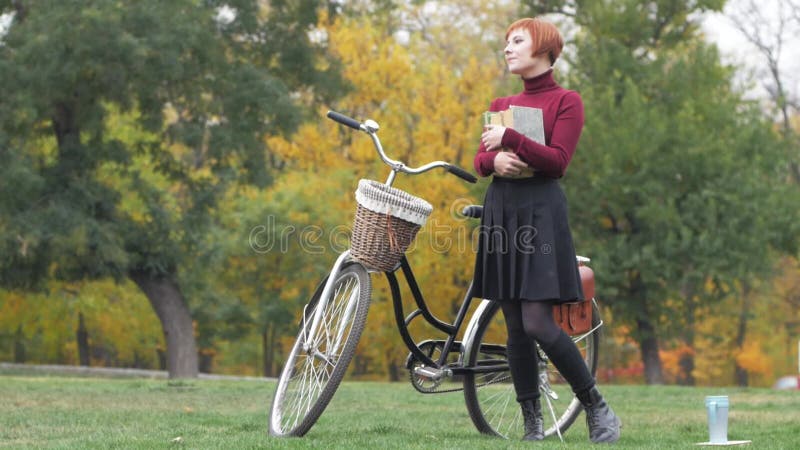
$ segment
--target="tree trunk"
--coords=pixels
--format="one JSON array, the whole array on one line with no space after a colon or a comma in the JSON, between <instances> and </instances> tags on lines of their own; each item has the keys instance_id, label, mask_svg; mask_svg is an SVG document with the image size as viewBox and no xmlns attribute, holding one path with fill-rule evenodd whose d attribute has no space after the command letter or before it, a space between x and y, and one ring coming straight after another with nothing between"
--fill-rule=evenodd
<instances>
[{"instance_id":1,"label":"tree trunk","mask_svg":"<svg viewBox=\"0 0 800 450\"><path fill-rule=\"evenodd\" d=\"M694 353L685 353L680 356L679 365L681 369L681 375L677 381L680 384L688 386L695 386L695 379L693 375L693 371L695 367L694 358ZM688 341L686 345L690 345ZM691 345L690 348L694 348Z\"/></svg>"},{"instance_id":2,"label":"tree trunk","mask_svg":"<svg viewBox=\"0 0 800 450\"><path fill-rule=\"evenodd\" d=\"M22 23L25 19L27 15L27 9L24 4L23 0L12 0L12 5L15 9L15 13L14 21L18 23Z\"/></svg>"},{"instance_id":3,"label":"tree trunk","mask_svg":"<svg viewBox=\"0 0 800 450\"><path fill-rule=\"evenodd\" d=\"M749 318L749 301L750 291L749 286L745 283L742 290L742 303L739 318L736 340L736 345L738 350L742 350L746 339L747 326ZM747 370L743 368L735 361L735 379L738 386L747 387L749 383L749 378Z\"/></svg>"},{"instance_id":4,"label":"tree trunk","mask_svg":"<svg viewBox=\"0 0 800 450\"><path fill-rule=\"evenodd\" d=\"M394 382L401 381L400 376L400 370L398 366L395 362L390 355L387 355L387 363L388 375L389 381Z\"/></svg>"},{"instance_id":5,"label":"tree trunk","mask_svg":"<svg viewBox=\"0 0 800 450\"><path fill-rule=\"evenodd\" d=\"M644 373L646 384L664 384L662 364L660 359L658 339L655 332L655 328L650 320L651 315L648 305L648 293L638 273L631 277L631 283L628 294L628 298L638 299L639 308L636 312L635 320L636 328L634 335L639 344L642 362L644 367Z\"/></svg>"},{"instance_id":6,"label":"tree trunk","mask_svg":"<svg viewBox=\"0 0 800 450\"><path fill-rule=\"evenodd\" d=\"M690 351L681 354L678 362L680 369L677 381L680 385L695 386L695 381L693 371L695 367L694 357L695 323L695 314L697 307L695 299L695 289L693 283L687 283L681 291L686 305L685 318L686 328L683 334L683 342Z\"/></svg>"},{"instance_id":7,"label":"tree trunk","mask_svg":"<svg viewBox=\"0 0 800 450\"><path fill-rule=\"evenodd\" d=\"M14 363L26 363L26 352L22 327L22 325L19 325L16 331L14 338Z\"/></svg>"},{"instance_id":8,"label":"tree trunk","mask_svg":"<svg viewBox=\"0 0 800 450\"><path fill-rule=\"evenodd\" d=\"M636 320L638 331L641 356L644 366L644 373L646 384L664 384L662 365L659 354L659 350L658 341L654 331L654 327L648 319L644 318Z\"/></svg>"},{"instance_id":9,"label":"tree trunk","mask_svg":"<svg viewBox=\"0 0 800 450\"><path fill-rule=\"evenodd\" d=\"M187 305L181 292L174 280L165 276L155 276L143 271L133 271L128 275L146 295L161 323L166 343L166 368L170 378L196 378L198 374L198 355L194 332L193 322Z\"/></svg>"},{"instance_id":10,"label":"tree trunk","mask_svg":"<svg viewBox=\"0 0 800 450\"><path fill-rule=\"evenodd\" d=\"M88 331L86 330L84 318L82 312L79 312L78 321L78 327L76 331L76 336L80 366L90 366L90 350L88 336Z\"/></svg>"},{"instance_id":11,"label":"tree trunk","mask_svg":"<svg viewBox=\"0 0 800 450\"><path fill-rule=\"evenodd\" d=\"M156 349L156 350L158 362L158 370L166 371L167 367L167 362L166 353L163 349L159 348Z\"/></svg>"},{"instance_id":12,"label":"tree trunk","mask_svg":"<svg viewBox=\"0 0 800 450\"><path fill-rule=\"evenodd\" d=\"M272 326L268 326L268 329L262 333L263 372L263 376L266 377L276 376L279 369L275 367L275 361L276 337L276 327Z\"/></svg>"},{"instance_id":13,"label":"tree trunk","mask_svg":"<svg viewBox=\"0 0 800 450\"><path fill-rule=\"evenodd\" d=\"M261 363L261 372L266 377L270 376L270 364L271 356L269 353L269 343L267 339L267 332L262 330L261 335L261 356L262 354Z\"/></svg>"},{"instance_id":14,"label":"tree trunk","mask_svg":"<svg viewBox=\"0 0 800 450\"><path fill-rule=\"evenodd\" d=\"M82 175L86 170L84 159L85 159L85 150L81 144L81 131L77 124L76 113L78 107L72 103L62 103L60 102L55 105L54 112L52 119L52 128L55 136L59 151L58 166L58 172L63 178L63 183L70 183L73 177Z\"/></svg>"},{"instance_id":15,"label":"tree trunk","mask_svg":"<svg viewBox=\"0 0 800 450\"><path fill-rule=\"evenodd\" d=\"M199 362L198 369L200 373L205 373L209 374L213 372L214 352L206 350L201 350L198 355L198 360Z\"/></svg>"}]
</instances>

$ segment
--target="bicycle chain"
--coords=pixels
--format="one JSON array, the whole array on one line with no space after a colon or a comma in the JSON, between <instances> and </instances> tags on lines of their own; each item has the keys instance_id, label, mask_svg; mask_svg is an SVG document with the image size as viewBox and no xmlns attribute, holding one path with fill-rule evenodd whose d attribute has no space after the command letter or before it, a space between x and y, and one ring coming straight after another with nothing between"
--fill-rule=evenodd
<instances>
[{"instance_id":1,"label":"bicycle chain","mask_svg":"<svg viewBox=\"0 0 800 450\"><path fill-rule=\"evenodd\" d=\"M425 388L418 383L413 367L409 371L410 380L412 385L419 392L425 394L431 394L446 393L463 391L463 387L455 388L443 389L439 389L439 385L433 388Z\"/></svg>"},{"instance_id":2,"label":"bicycle chain","mask_svg":"<svg viewBox=\"0 0 800 450\"><path fill-rule=\"evenodd\" d=\"M424 388L418 384L416 380L415 375L412 367L409 372L410 381L413 387L419 392L425 394L433 394L444 393L459 392L465 389L462 387L456 388L442 389L438 389L438 385L436 388L428 389ZM484 383L475 387L479 388L488 385L494 384L508 380L510 376L498 379L494 379Z\"/></svg>"}]
</instances>

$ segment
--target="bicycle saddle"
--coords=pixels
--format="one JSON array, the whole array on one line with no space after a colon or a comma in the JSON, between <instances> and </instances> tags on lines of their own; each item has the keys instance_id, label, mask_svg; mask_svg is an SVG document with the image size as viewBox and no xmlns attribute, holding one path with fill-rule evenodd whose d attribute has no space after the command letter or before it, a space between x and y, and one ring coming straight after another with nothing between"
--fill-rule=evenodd
<instances>
[{"instance_id":1,"label":"bicycle saddle","mask_svg":"<svg viewBox=\"0 0 800 450\"><path fill-rule=\"evenodd\" d=\"M481 218L483 209L483 206L479 205L468 205L461 212L464 216L472 218Z\"/></svg>"}]
</instances>

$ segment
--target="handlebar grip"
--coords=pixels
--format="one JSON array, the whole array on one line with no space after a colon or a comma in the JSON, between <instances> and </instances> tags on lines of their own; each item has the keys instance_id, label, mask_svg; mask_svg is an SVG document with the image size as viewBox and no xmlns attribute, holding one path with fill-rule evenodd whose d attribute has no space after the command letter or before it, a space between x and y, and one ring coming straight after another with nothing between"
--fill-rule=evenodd
<instances>
[{"instance_id":1,"label":"handlebar grip","mask_svg":"<svg viewBox=\"0 0 800 450\"><path fill-rule=\"evenodd\" d=\"M481 205L469 205L462 209L461 214L466 217L473 218L482 218L483 206Z\"/></svg>"},{"instance_id":2,"label":"handlebar grip","mask_svg":"<svg viewBox=\"0 0 800 450\"><path fill-rule=\"evenodd\" d=\"M448 165L446 169L449 172L468 182L472 183L476 183L478 177L476 177L463 169L457 166L453 165Z\"/></svg>"},{"instance_id":3,"label":"handlebar grip","mask_svg":"<svg viewBox=\"0 0 800 450\"><path fill-rule=\"evenodd\" d=\"M357 130L361 130L361 123L354 119L344 115L335 111L329 110L327 113L327 117L335 121L352 128Z\"/></svg>"}]
</instances>

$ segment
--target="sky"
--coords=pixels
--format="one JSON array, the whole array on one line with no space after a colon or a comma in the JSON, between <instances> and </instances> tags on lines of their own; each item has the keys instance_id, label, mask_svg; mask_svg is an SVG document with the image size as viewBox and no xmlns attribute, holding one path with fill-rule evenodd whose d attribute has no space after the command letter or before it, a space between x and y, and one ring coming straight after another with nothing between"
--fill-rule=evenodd
<instances>
[{"instance_id":1,"label":"sky","mask_svg":"<svg viewBox=\"0 0 800 450\"><path fill-rule=\"evenodd\" d=\"M749 43L742 33L734 27L733 23L728 16L742 10L744 6L753 0L729 0L723 14L718 13L706 15L703 25L703 29L709 40L717 44L723 58L723 62L748 69L739 73L739 82L747 83L747 73L753 73L756 78L760 80L768 79L769 75L764 57L760 55L755 47ZM796 97L800 92L800 23L794 23L793 28L784 31L785 42L779 62L779 66L787 91ZM787 0L756 0L762 17L773 24L764 36L775 38L776 24L780 13L779 4ZM762 84L749 91L751 96L762 97L767 95ZM800 4L795 0L794 4Z\"/></svg>"},{"instance_id":2,"label":"sky","mask_svg":"<svg viewBox=\"0 0 800 450\"><path fill-rule=\"evenodd\" d=\"M4 15L0 15L0 37L4 35L7 27L11 20L12 16L9 14L2 14Z\"/></svg>"}]
</instances>

